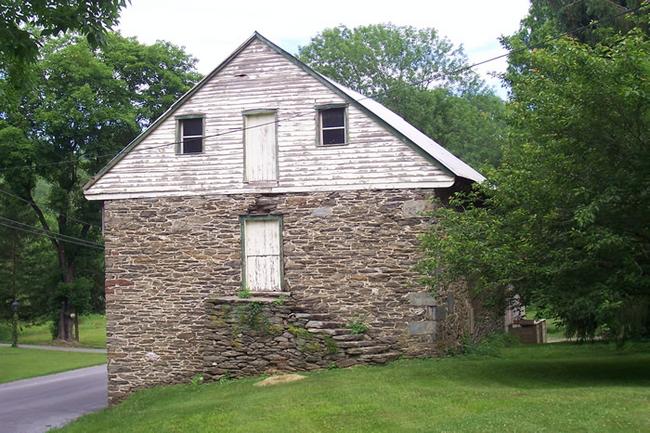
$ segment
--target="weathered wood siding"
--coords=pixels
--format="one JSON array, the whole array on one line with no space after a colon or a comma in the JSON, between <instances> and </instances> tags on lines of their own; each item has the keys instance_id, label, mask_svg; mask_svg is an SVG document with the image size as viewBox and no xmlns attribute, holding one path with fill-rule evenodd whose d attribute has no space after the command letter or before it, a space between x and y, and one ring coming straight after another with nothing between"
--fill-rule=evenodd
<instances>
[{"instance_id":1,"label":"weathered wood siding","mask_svg":"<svg viewBox=\"0 0 650 433\"><path fill-rule=\"evenodd\" d=\"M260 191L281 192L400 188L428 188L447 187L453 184L454 178L448 171L425 157L354 106L348 108L349 144L345 146L321 147L317 145L317 105L347 102L315 78L259 40L254 41L152 132L85 193L89 199L111 199L176 195L225 194ZM260 109L276 110L278 122L276 130L278 147L277 186L257 185L244 183L244 111ZM175 153L176 123L174 116L200 114L205 115L204 150L203 154L179 155Z\"/></svg>"}]
</instances>

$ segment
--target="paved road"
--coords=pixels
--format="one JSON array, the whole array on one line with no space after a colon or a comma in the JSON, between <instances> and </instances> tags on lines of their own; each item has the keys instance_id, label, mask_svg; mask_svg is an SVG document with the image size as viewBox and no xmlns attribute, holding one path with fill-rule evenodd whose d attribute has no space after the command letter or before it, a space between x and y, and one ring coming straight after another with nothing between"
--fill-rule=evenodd
<instances>
[{"instance_id":1,"label":"paved road","mask_svg":"<svg viewBox=\"0 0 650 433\"><path fill-rule=\"evenodd\" d=\"M42 433L53 427L60 426L84 414L106 407L107 403L107 378L106 365L102 365L34 378L16 381L0 385L0 433Z\"/></svg>"},{"instance_id":2,"label":"paved road","mask_svg":"<svg viewBox=\"0 0 650 433\"><path fill-rule=\"evenodd\" d=\"M56 351L76 352L89 353L106 353L106 349L91 348L73 347L65 346L43 345L32 345L18 344L18 348L25 349L49 350ZM11 347L11 344L5 343L0 343L0 347Z\"/></svg>"}]
</instances>

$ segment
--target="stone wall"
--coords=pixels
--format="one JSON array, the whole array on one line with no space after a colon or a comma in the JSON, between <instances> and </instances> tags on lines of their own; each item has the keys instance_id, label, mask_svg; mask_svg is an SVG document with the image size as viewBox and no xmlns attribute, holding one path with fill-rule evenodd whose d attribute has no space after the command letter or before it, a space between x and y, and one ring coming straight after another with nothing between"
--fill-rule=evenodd
<instances>
[{"instance_id":1,"label":"stone wall","mask_svg":"<svg viewBox=\"0 0 650 433\"><path fill-rule=\"evenodd\" d=\"M455 345L471 325L471 305L461 289L456 293L442 293L439 300L418 300L412 293L424 291L413 268L420 256L417 237L433 222L421 212L431 208L431 190L364 190L345 192L325 192L272 195L220 195L197 197L174 197L109 201L105 203L106 297L108 322L109 398L114 403L134 389L160 384L183 382L212 366L213 362L226 362L215 351L214 322L210 322L210 300L235 296L241 288L240 215L270 214L283 216L284 291L290 294L292 305L310 314L327 315L339 324L362 322L368 326L367 336L388 348L386 352L410 356L431 355ZM324 361L304 364L306 369L331 361L324 356ZM254 371L237 364L243 372ZM210 356L219 360L205 361Z\"/></svg>"},{"instance_id":2,"label":"stone wall","mask_svg":"<svg viewBox=\"0 0 650 433\"><path fill-rule=\"evenodd\" d=\"M328 313L312 313L310 307L293 299L290 295L266 296L245 298L233 297L214 297L207 300L208 330L204 344L204 374L210 379L232 378L267 373L308 370L335 366L345 367L361 363L383 363L399 357L401 353L379 336L372 337L362 328L351 328Z\"/></svg>"}]
</instances>

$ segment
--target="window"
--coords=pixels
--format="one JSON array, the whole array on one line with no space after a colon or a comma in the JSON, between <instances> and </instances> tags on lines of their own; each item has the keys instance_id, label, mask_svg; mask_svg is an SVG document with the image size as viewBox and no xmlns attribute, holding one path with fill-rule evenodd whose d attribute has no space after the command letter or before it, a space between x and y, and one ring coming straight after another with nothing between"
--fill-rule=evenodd
<instances>
[{"instance_id":1,"label":"window","mask_svg":"<svg viewBox=\"0 0 650 433\"><path fill-rule=\"evenodd\" d=\"M324 146L331 145L338 145L347 144L346 117L346 107L334 107L332 108L324 108L319 110L319 136L320 144Z\"/></svg>"},{"instance_id":2,"label":"window","mask_svg":"<svg viewBox=\"0 0 650 433\"><path fill-rule=\"evenodd\" d=\"M189 118L179 119L179 149L178 153L185 154L199 153L203 152L204 124L202 117Z\"/></svg>"},{"instance_id":3,"label":"window","mask_svg":"<svg viewBox=\"0 0 650 433\"><path fill-rule=\"evenodd\" d=\"M281 216L262 216L260 217L242 217L241 221L242 227L242 250L243 286L251 291L281 291L282 271L282 259L281 255L282 243Z\"/></svg>"}]
</instances>

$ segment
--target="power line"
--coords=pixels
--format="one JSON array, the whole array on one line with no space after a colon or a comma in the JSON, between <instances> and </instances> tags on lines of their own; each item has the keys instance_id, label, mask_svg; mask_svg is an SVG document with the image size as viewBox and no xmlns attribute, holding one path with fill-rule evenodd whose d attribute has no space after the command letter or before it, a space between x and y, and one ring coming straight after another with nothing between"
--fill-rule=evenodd
<instances>
[{"instance_id":1,"label":"power line","mask_svg":"<svg viewBox=\"0 0 650 433\"><path fill-rule=\"evenodd\" d=\"M564 32L533 45L513 49L501 55L496 56L447 72L439 72L432 77L429 77L413 84L417 85L430 83L432 79L443 78L447 76L456 75L484 64L501 59L515 53L533 49L540 48L553 41L569 35L572 35L586 29L625 15L636 12L649 5L647 1L634 8L628 9L615 15L597 20L569 31ZM277 119L273 121L252 126L235 128L225 131L202 136L203 139L217 137L246 130L280 123L296 118L313 115L313 112L306 112L281 119ZM73 163L75 161L61 161L48 163L18 166L0 167L0 173L11 169L22 168L31 168L35 167ZM178 145L183 141L177 140L176 141L163 143L148 147L133 149L130 152L140 152L172 145ZM389 89L363 98L355 99L356 102L388 95ZM94 156L95 158L112 157L114 158L121 154L126 148L124 148L116 154L114 153Z\"/></svg>"},{"instance_id":2,"label":"power line","mask_svg":"<svg viewBox=\"0 0 650 433\"><path fill-rule=\"evenodd\" d=\"M508 56L512 54L533 49L540 48L546 45L550 42L561 39L563 37L574 34L599 24L604 21L608 21L638 11L649 4L645 2L636 7L606 18L600 19L574 29L549 38L539 43L528 46L513 49L501 55L486 59L451 72L450 74L454 74L468 70L473 68Z\"/></svg>"},{"instance_id":3,"label":"power line","mask_svg":"<svg viewBox=\"0 0 650 433\"><path fill-rule=\"evenodd\" d=\"M0 225L11 229L48 237L59 241L100 250L104 249L103 245L75 237L52 232L7 218L0 216Z\"/></svg>"},{"instance_id":4,"label":"power line","mask_svg":"<svg viewBox=\"0 0 650 433\"><path fill-rule=\"evenodd\" d=\"M0 221L0 226L2 226L14 230L25 232L31 234L44 236L49 238L58 239L54 236L47 235L47 234L36 231L25 229L1 222ZM57 240L79 246L87 247L98 250L103 250L103 248L94 247L89 245L78 243L72 241L61 239Z\"/></svg>"},{"instance_id":5,"label":"power line","mask_svg":"<svg viewBox=\"0 0 650 433\"><path fill-rule=\"evenodd\" d=\"M10 223L29 229L35 230L46 233L49 235L57 237L57 238L66 239L76 242L87 244L91 246L95 246L104 247L100 244L84 239L60 233L55 232L41 228L32 226L0 215L0 221L4 221Z\"/></svg>"},{"instance_id":6,"label":"power line","mask_svg":"<svg viewBox=\"0 0 650 433\"><path fill-rule=\"evenodd\" d=\"M0 189L0 193L21 201L31 206L32 203L37 205L36 203L26 199L17 195L4 190ZM94 224L77 219L66 214L67 219L86 225L98 228L101 228L95 224ZM56 213L57 211L47 206L43 206L44 208Z\"/></svg>"}]
</instances>

